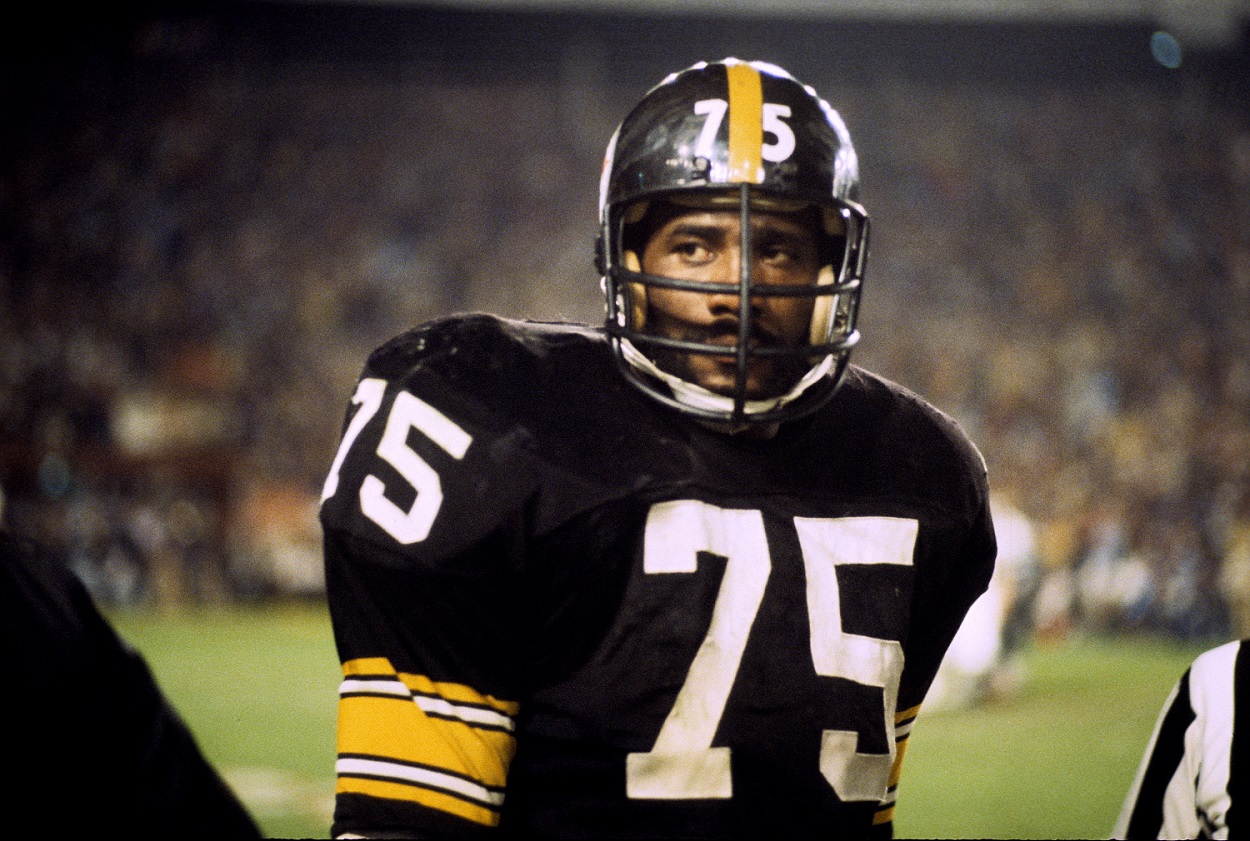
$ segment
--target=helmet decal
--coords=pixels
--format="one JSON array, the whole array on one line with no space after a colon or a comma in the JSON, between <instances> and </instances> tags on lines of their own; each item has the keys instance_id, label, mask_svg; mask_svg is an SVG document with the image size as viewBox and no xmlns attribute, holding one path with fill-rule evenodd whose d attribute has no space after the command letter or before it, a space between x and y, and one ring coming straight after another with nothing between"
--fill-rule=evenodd
<instances>
[{"instance_id":1,"label":"helmet decal","mask_svg":"<svg viewBox=\"0 0 1250 841\"><path fill-rule=\"evenodd\" d=\"M733 63L726 66L728 82L728 163L725 181L759 183L763 181L762 156L763 126L763 95L759 71L747 64Z\"/></svg>"}]
</instances>

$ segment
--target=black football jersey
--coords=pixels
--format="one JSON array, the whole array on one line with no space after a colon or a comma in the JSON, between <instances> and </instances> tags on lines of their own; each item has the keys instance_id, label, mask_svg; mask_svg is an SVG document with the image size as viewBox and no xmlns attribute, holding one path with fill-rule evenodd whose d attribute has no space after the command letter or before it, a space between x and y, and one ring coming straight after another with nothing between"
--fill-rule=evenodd
<instances>
[{"instance_id":1,"label":"black football jersey","mask_svg":"<svg viewBox=\"0 0 1250 841\"><path fill-rule=\"evenodd\" d=\"M358 384L322 498L327 590L344 675L340 695L335 832L469 834L490 829L550 837L889 836L899 767L912 721L962 616L988 583L995 551L983 460L954 422L906 390L853 366L830 404L765 440L721 434L657 404L625 382L600 330L472 316L452 318L410 331L373 353Z\"/></svg>"}]
</instances>

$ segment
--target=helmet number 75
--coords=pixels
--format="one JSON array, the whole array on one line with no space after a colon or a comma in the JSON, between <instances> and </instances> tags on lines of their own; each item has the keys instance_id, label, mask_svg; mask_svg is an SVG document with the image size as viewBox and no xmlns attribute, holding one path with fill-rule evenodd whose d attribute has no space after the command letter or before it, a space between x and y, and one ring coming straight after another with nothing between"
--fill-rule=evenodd
<instances>
[{"instance_id":1,"label":"helmet number 75","mask_svg":"<svg viewBox=\"0 0 1250 841\"><path fill-rule=\"evenodd\" d=\"M696 653L685 680L651 750L627 755L627 795L633 799L696 799L733 797L729 747L712 747L772 568L761 511L725 509L691 499L655 504L649 512L644 539L644 572L658 574L696 572L698 552L705 551L727 558L725 570L704 641ZM860 732L825 729L821 735L820 771L842 801L882 801L896 754L893 724L903 664L902 646L896 641L846 633L842 627L837 566L844 564L886 564L910 566L919 524L913 519L886 517L794 518L804 562L812 660L818 675L842 678L884 691L881 717L871 725L879 742L889 745L889 754L860 753Z\"/></svg>"},{"instance_id":2,"label":"helmet number 75","mask_svg":"<svg viewBox=\"0 0 1250 841\"><path fill-rule=\"evenodd\" d=\"M761 158L774 164L784 161L792 155L796 147L796 138L792 128L784 121L791 116L791 108L785 104L762 103L762 127L765 134L770 134L776 139L772 142L761 145ZM724 99L706 99L694 102L694 114L706 117L695 144L694 155L712 160L714 156L715 141L720 131L730 104Z\"/></svg>"}]
</instances>

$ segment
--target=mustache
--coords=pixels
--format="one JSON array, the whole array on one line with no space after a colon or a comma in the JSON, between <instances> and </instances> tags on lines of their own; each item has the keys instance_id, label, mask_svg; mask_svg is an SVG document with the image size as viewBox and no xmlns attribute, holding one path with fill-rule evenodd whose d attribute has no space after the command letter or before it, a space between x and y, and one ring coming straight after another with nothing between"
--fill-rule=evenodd
<instances>
[{"instance_id":1,"label":"mustache","mask_svg":"<svg viewBox=\"0 0 1250 841\"><path fill-rule=\"evenodd\" d=\"M702 335L704 341L714 343L718 340L729 338L738 340L740 332L740 321L735 318L718 318L709 325L702 327L696 327L691 331ZM749 345L756 347L779 347L783 345L783 339L765 325L760 324L758 320L752 319L749 324L746 338Z\"/></svg>"}]
</instances>

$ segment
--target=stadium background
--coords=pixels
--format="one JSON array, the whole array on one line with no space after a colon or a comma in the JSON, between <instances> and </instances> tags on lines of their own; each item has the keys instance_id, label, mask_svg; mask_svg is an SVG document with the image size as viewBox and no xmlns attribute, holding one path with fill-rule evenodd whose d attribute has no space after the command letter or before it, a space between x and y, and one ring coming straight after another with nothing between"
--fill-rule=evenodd
<instances>
[{"instance_id":1,"label":"stadium background","mask_svg":"<svg viewBox=\"0 0 1250 841\"><path fill-rule=\"evenodd\" d=\"M309 690L307 721L332 729L335 670L321 598L316 502L351 387L369 349L430 315L473 308L536 318L600 319L601 303L590 259L602 148L627 107L668 71L725 54L777 62L817 88L846 118L856 143L875 234L856 361L916 389L961 420L984 450L996 489L1032 523L1037 584L1024 653L1033 679L1068 688L1067 725L1087 715L1074 676L1129 675L1100 704L1139 688L1144 698L1111 763L1122 791L1148 722L1185 657L1250 627L1250 341L1250 4L1240 0L847 3L482 0L452 4L398 2L160 3L35 14L4 32L0 143L0 505L4 526L52 546L149 655L202 738L271 716L291 721L291 707L224 706L234 670L254 695L262 642L288 641L265 667L276 676L298 655L316 661L288 680ZM1054 723L961 718L950 732L1011 743L1001 728L1054 727ZM1014 826L1016 836L1104 833L1110 825L1065 826L1042 818ZM322 761L333 734L313 738L311 765ZM283 768L282 744L256 767ZM1008 698L985 714L1012 716ZM209 756L234 762L214 740Z\"/></svg>"}]
</instances>

